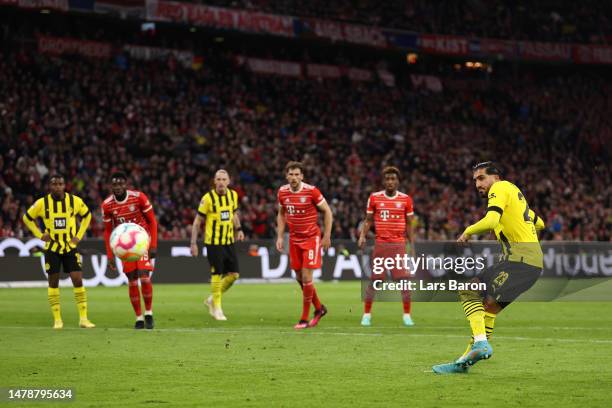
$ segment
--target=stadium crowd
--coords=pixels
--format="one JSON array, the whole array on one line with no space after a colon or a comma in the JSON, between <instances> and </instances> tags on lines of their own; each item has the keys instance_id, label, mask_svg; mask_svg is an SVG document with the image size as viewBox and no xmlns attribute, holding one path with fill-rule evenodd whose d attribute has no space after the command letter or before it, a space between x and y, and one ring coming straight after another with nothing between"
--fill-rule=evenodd
<instances>
[{"instance_id":1,"label":"stadium crowd","mask_svg":"<svg viewBox=\"0 0 612 408\"><path fill-rule=\"evenodd\" d=\"M532 208L547 221L546 238L557 239L612 240L612 176L610 170L611 121L609 115L612 91L609 82L592 75L560 75L546 79L491 79L487 88L447 89L440 93L410 88L398 73L398 86L389 87L380 82L352 83L345 80L303 80L256 75L235 64L234 56L207 56L205 67L199 71L164 62L142 64L136 61L126 64L75 57L56 58L24 51L5 53L0 60L0 168L1 236L24 236L20 215L45 189L46 176L55 170L66 174L70 190L83 197L96 215L88 236L102 236L99 204L109 192L108 177L113 169L126 169L132 185L148 194L156 207L162 238L186 238L200 197L208 189L215 168L227 167L241 196L245 231L248 237L270 237L274 236L275 190L284 182L283 167L289 159L300 159L307 164L306 180L320 187L336 214L334 238L354 238L370 192L380 188L380 170L385 163L399 166L404 173L403 189L414 196L420 239L454 239L466 225L481 216L483 208L470 179L470 164L494 157L506 169L505 176L523 188Z\"/></svg>"},{"instance_id":2,"label":"stadium crowd","mask_svg":"<svg viewBox=\"0 0 612 408\"><path fill-rule=\"evenodd\" d=\"M496 0L492 1L474 0L460 2L451 0L436 1L418 0L394 0L386 1L360 0L356 1L344 0L330 2L323 0L300 1L296 0L190 0L198 3L254 10L279 14L337 20L435 34L463 35L490 38L541 41L594 43L609 43L612 38L612 6L609 2L587 1L577 2L568 0L556 1L526 1Z\"/></svg>"}]
</instances>

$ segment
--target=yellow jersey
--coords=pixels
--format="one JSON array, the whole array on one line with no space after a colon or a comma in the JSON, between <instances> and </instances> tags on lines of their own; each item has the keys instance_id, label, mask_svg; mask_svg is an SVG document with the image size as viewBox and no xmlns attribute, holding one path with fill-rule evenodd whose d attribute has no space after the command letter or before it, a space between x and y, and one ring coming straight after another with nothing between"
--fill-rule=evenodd
<instances>
[{"instance_id":1,"label":"yellow jersey","mask_svg":"<svg viewBox=\"0 0 612 408\"><path fill-rule=\"evenodd\" d=\"M234 243L234 226L233 222L234 214L238 208L238 195L236 191L228 189L224 195L219 195L214 188L202 196L198 210L198 214L206 218L205 225L205 230L204 243L208 245L228 245Z\"/></svg>"},{"instance_id":2,"label":"yellow jersey","mask_svg":"<svg viewBox=\"0 0 612 408\"><path fill-rule=\"evenodd\" d=\"M23 220L26 225L36 237L40 239L44 235L37 224L37 219L41 219L44 226L44 231L49 233L51 240L46 243L43 249L62 254L69 252L76 247L69 242L76 236L81 241L89 225L91 218L91 214L87 206L80 197L65 192L63 199L57 200L50 193L39 199L28 209L24 215ZM81 217L79 228L77 232L77 216Z\"/></svg>"},{"instance_id":3,"label":"yellow jersey","mask_svg":"<svg viewBox=\"0 0 612 408\"><path fill-rule=\"evenodd\" d=\"M543 228L543 221L530 209L526 199L518 187L509 181L497 181L491 187L488 194L487 212L494 211L501 215L499 222L493 229L497 239L502 246L504 259L512 261L523 262L538 267L543 267L543 255L536 230L536 226ZM472 232L468 226L467 235Z\"/></svg>"}]
</instances>

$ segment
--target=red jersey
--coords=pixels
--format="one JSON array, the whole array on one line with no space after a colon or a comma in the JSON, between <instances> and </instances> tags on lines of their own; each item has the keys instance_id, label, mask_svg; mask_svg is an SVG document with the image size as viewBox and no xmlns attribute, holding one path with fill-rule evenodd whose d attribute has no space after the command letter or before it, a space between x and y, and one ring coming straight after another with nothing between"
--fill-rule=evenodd
<instances>
[{"instance_id":1,"label":"red jersey","mask_svg":"<svg viewBox=\"0 0 612 408\"><path fill-rule=\"evenodd\" d=\"M320 229L317 222L318 218L317 206L326 200L316 187L302 182L300 189L296 192L292 191L289 184L280 187L277 196L278 204L284 208L286 221L290 230L290 238L292 242L300 242L321 234Z\"/></svg>"},{"instance_id":2,"label":"red jersey","mask_svg":"<svg viewBox=\"0 0 612 408\"><path fill-rule=\"evenodd\" d=\"M371 194L368 200L367 211L368 214L373 214L376 234L376 241L382 243L394 243L406 241L406 217L414 214L412 198L408 195L398 191L394 197L388 197L384 190Z\"/></svg>"},{"instance_id":3,"label":"red jersey","mask_svg":"<svg viewBox=\"0 0 612 408\"><path fill-rule=\"evenodd\" d=\"M109 243L110 232L119 224L128 222L135 223L143 227L149 234L151 238L150 248L157 248L157 224L153 212L153 208L149 200L145 194L139 191L130 190L126 190L126 198L122 201L118 202L113 194L105 199L102 205L102 215L105 226L105 238L108 256L111 254Z\"/></svg>"}]
</instances>

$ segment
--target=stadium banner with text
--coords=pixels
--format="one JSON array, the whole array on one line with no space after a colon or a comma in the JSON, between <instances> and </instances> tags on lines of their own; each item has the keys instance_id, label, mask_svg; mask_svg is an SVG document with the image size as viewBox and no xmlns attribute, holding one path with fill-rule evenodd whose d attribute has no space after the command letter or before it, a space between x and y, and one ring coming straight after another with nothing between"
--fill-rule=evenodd
<instances>
[{"instance_id":1,"label":"stadium banner with text","mask_svg":"<svg viewBox=\"0 0 612 408\"><path fill-rule=\"evenodd\" d=\"M308 38L318 38L328 40L334 42L340 42L384 48L388 47L387 38L381 29L377 27L345 23L330 20L312 19L299 19L295 18L295 32L297 37Z\"/></svg>"},{"instance_id":2,"label":"stadium banner with text","mask_svg":"<svg viewBox=\"0 0 612 408\"><path fill-rule=\"evenodd\" d=\"M584 64L612 64L612 46L568 43L521 41L468 37L452 35L423 34L402 30L384 28L319 19L305 18L197 4L157 0L128 0L127 2L116 0L0 0L0 5L14 6L27 9L52 9L64 11L92 12L110 14L125 18L145 18L152 21L192 24L198 26L288 37L313 38L373 47L384 48L410 49L425 53L463 57L476 57L530 60Z\"/></svg>"},{"instance_id":3,"label":"stadium banner with text","mask_svg":"<svg viewBox=\"0 0 612 408\"><path fill-rule=\"evenodd\" d=\"M361 250L350 240L335 240L332 247L323 256L323 268L314 272L314 278L322 280L362 280L364 287L371 281L372 273L376 268L383 268L385 273L394 270L398 265L414 272L411 277L425 282L446 282L453 280L471 279L498 262L501 255L499 245L492 241L480 241L460 246L453 242L418 242L414 254L401 248L393 248L377 263L373 244ZM598 242L543 242L541 258L544 267L541 280L552 282L542 290L542 300L585 287L612 278L612 243ZM37 239L21 240L14 238L0 239L0 287L45 286L44 258L40 252L43 242ZM160 283L207 283L210 276L205 250L199 257L191 257L189 241L160 241L155 265L154 280ZM288 281L294 276L290 269L287 251L281 254L276 251L273 241L259 240L236 243L241 279L255 281ZM89 286L118 286L128 282L122 272L110 270L102 240L89 239L79 244L79 251L82 255L85 284ZM70 286L70 281L66 275L62 275L62 285ZM522 252L527 253L537 248L530 243ZM612 291L607 290L607 294L612 300Z\"/></svg>"},{"instance_id":4,"label":"stadium banner with text","mask_svg":"<svg viewBox=\"0 0 612 408\"><path fill-rule=\"evenodd\" d=\"M556 61L561 61L568 62L572 61L572 50L574 45L570 44L545 42L537 42L521 41L519 44L519 55L524 59L533 60Z\"/></svg>"},{"instance_id":5,"label":"stadium banner with text","mask_svg":"<svg viewBox=\"0 0 612 408\"><path fill-rule=\"evenodd\" d=\"M252 72L260 74L299 77L304 77L320 79L337 79L344 77L354 81L372 81L374 78L374 74L371 70L336 65L320 64L303 64L299 62L254 58L242 56L237 56L235 59L237 65L246 67ZM392 74L385 70L386 77L382 80L390 81L394 85L395 80Z\"/></svg>"},{"instance_id":6,"label":"stadium banner with text","mask_svg":"<svg viewBox=\"0 0 612 408\"><path fill-rule=\"evenodd\" d=\"M221 29L228 29L246 32L292 37L294 36L293 17L281 15L270 14L238 9L233 9L196 4L155 0L146 0L146 18L153 21L160 21L191 24L195 25Z\"/></svg>"},{"instance_id":7,"label":"stadium banner with text","mask_svg":"<svg viewBox=\"0 0 612 408\"><path fill-rule=\"evenodd\" d=\"M112 44L106 42L82 40L66 37L38 36L38 51L44 54L59 55L69 54L70 55L80 55L97 58L110 58L113 53L113 49Z\"/></svg>"},{"instance_id":8,"label":"stadium banner with text","mask_svg":"<svg viewBox=\"0 0 612 408\"><path fill-rule=\"evenodd\" d=\"M240 56L236 56L236 63L240 66L246 66L251 71L258 74L278 75L283 76L298 77L302 77L302 64L295 62L267 59L251 58Z\"/></svg>"},{"instance_id":9,"label":"stadium banner with text","mask_svg":"<svg viewBox=\"0 0 612 408\"><path fill-rule=\"evenodd\" d=\"M94 9L96 13L107 14L122 18L130 17L139 19L144 18L145 12L145 0L95 0Z\"/></svg>"},{"instance_id":10,"label":"stadium banner with text","mask_svg":"<svg viewBox=\"0 0 612 408\"><path fill-rule=\"evenodd\" d=\"M579 44L574 46L573 53L573 58L575 62L585 64L612 64L612 46L600 45L583 45Z\"/></svg>"},{"instance_id":11,"label":"stadium banner with text","mask_svg":"<svg viewBox=\"0 0 612 408\"><path fill-rule=\"evenodd\" d=\"M51 9L63 11L69 11L69 0L0 0L0 5L6 5L15 6L26 9Z\"/></svg>"},{"instance_id":12,"label":"stadium banner with text","mask_svg":"<svg viewBox=\"0 0 612 408\"><path fill-rule=\"evenodd\" d=\"M166 48L132 45L125 45L123 48L126 53L132 58L140 60L162 60L172 56L182 65L187 68L192 67L194 60L194 56L193 52Z\"/></svg>"},{"instance_id":13,"label":"stadium banner with text","mask_svg":"<svg viewBox=\"0 0 612 408\"><path fill-rule=\"evenodd\" d=\"M427 53L434 54L438 54L456 56L464 56L468 55L470 50L469 45L469 41L466 37L446 35L425 34L421 34L418 41L419 49Z\"/></svg>"}]
</instances>

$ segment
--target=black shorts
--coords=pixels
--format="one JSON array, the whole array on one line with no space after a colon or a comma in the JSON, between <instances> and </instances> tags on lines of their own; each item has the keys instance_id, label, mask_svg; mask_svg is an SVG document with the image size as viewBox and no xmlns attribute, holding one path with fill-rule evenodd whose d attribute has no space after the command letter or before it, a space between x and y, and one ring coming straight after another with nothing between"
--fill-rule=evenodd
<instances>
[{"instance_id":1,"label":"black shorts","mask_svg":"<svg viewBox=\"0 0 612 408\"><path fill-rule=\"evenodd\" d=\"M48 274L59 273L61 269L64 273L77 272L82 272L82 260L81 256L74 248L72 251L62 254L48 250L44 251L45 269Z\"/></svg>"},{"instance_id":2,"label":"black shorts","mask_svg":"<svg viewBox=\"0 0 612 408\"><path fill-rule=\"evenodd\" d=\"M532 287L541 275L542 269L538 267L521 262L507 261L503 261L494 265L490 268L486 270L478 277L480 281L486 283L487 288L484 294L492 297L500 306L504 307L511 303L523 293Z\"/></svg>"},{"instance_id":3,"label":"black shorts","mask_svg":"<svg viewBox=\"0 0 612 408\"><path fill-rule=\"evenodd\" d=\"M234 245L233 244L227 245L210 245L206 244L207 252L207 256L211 269L211 274L225 274L229 272L239 272L238 261Z\"/></svg>"}]
</instances>

